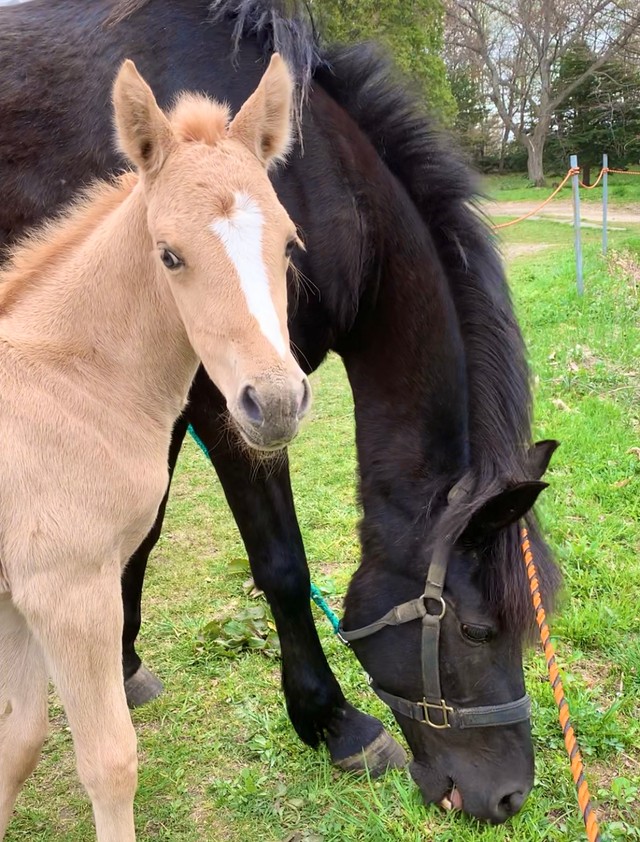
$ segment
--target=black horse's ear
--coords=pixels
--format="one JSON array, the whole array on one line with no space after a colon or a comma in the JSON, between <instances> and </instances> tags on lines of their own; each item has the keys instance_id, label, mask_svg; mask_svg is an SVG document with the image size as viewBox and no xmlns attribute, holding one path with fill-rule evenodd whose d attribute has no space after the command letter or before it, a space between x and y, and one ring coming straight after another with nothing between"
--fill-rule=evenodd
<instances>
[{"instance_id":1,"label":"black horse's ear","mask_svg":"<svg viewBox=\"0 0 640 842\"><path fill-rule=\"evenodd\" d=\"M535 443L529 450L527 456L527 477L538 480L543 476L547 469L553 454L560 444L557 440L544 440Z\"/></svg>"},{"instance_id":2,"label":"black horse's ear","mask_svg":"<svg viewBox=\"0 0 640 842\"><path fill-rule=\"evenodd\" d=\"M483 503L481 507L471 515L470 519L459 539L463 544L476 545L506 526L516 522L532 508L542 490L548 487L548 483L537 481L528 481L520 483L501 492Z\"/></svg>"}]
</instances>

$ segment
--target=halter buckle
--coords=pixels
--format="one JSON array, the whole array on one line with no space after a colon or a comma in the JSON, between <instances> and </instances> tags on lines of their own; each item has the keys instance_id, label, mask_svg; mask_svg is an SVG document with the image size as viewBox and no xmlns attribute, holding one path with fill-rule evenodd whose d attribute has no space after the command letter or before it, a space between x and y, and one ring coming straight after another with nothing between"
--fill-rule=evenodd
<instances>
[{"instance_id":1,"label":"halter buckle","mask_svg":"<svg viewBox=\"0 0 640 842\"><path fill-rule=\"evenodd\" d=\"M441 699L438 703L431 703L423 699L422 701L417 703L423 710L424 717L423 724L439 730L450 728L453 727L449 721L449 714L453 713L454 709L446 704L445 700ZM442 724L433 723L429 715L430 708L441 712L443 720Z\"/></svg>"}]
</instances>

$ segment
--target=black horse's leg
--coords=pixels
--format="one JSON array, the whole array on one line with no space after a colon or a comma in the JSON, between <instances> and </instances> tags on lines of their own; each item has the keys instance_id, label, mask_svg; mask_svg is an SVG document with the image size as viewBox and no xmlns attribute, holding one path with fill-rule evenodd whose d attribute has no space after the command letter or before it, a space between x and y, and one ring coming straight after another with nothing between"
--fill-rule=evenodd
<instances>
[{"instance_id":1,"label":"black horse's leg","mask_svg":"<svg viewBox=\"0 0 640 842\"><path fill-rule=\"evenodd\" d=\"M347 770L361 770L367 767L372 774L380 773L390 766L402 766L406 761L404 750L384 729L379 720L361 712L347 702L323 652L313 620L310 604L310 577L293 501L286 455L280 455L262 466L233 441L233 433L224 433L220 418L224 410L224 400L200 369L191 391L190 420L196 433L208 449L245 544L256 585L264 592L272 610L282 648L282 680L288 712L294 728L305 743L315 747L321 740L325 740L334 763Z\"/></svg>"},{"instance_id":2,"label":"black horse's leg","mask_svg":"<svg viewBox=\"0 0 640 842\"><path fill-rule=\"evenodd\" d=\"M142 543L127 564L122 577L122 590L124 613L123 642L123 668L125 683L125 690L129 707L136 707L154 699L162 692L163 686L161 681L143 665L135 649L135 642L141 626L141 603L143 584L148 558L160 536L173 472L189 423L187 413L183 413L174 426L168 457L169 480L165 495L159 507L155 523Z\"/></svg>"}]
</instances>

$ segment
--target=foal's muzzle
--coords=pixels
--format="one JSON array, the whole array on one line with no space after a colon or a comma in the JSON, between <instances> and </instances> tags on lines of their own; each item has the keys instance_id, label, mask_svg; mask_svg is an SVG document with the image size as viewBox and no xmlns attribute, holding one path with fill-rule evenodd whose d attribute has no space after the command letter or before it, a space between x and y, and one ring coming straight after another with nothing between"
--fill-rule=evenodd
<instances>
[{"instance_id":1,"label":"foal's muzzle","mask_svg":"<svg viewBox=\"0 0 640 842\"><path fill-rule=\"evenodd\" d=\"M265 451L277 450L286 446L297 434L300 422L308 412L311 404L311 389L307 378L303 375L296 377L266 377L245 383L240 390L234 406L229 408L245 441L253 448Z\"/></svg>"}]
</instances>

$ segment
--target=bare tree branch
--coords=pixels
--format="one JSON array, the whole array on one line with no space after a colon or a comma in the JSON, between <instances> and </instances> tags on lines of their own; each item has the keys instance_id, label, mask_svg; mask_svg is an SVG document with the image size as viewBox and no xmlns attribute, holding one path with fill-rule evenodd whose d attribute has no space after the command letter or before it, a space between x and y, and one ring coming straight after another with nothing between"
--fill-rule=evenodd
<instances>
[{"instance_id":1,"label":"bare tree branch","mask_svg":"<svg viewBox=\"0 0 640 842\"><path fill-rule=\"evenodd\" d=\"M545 137L554 112L586 79L612 58L624 53L629 57L640 50L640 9L625 0L445 0L447 59L457 65L473 67L484 79L488 97L508 134L512 134L529 152L529 174L537 181L542 181L542 155ZM559 90L557 86L558 66L567 52L582 44L589 45L595 60L581 75Z\"/></svg>"}]
</instances>

